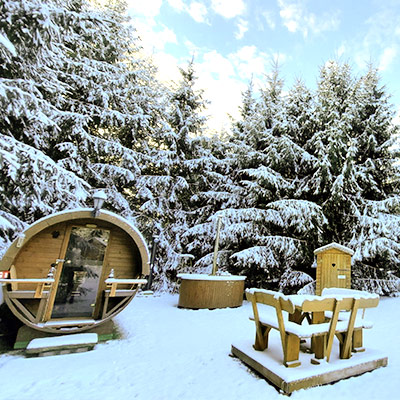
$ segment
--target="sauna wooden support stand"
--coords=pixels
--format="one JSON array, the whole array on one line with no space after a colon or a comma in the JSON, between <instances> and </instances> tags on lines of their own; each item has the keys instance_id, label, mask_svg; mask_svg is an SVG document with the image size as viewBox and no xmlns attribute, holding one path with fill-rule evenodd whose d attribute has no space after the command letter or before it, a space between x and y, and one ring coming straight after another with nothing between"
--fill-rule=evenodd
<instances>
[{"instance_id":1,"label":"sauna wooden support stand","mask_svg":"<svg viewBox=\"0 0 400 400\"><path fill-rule=\"evenodd\" d=\"M69 330L74 326L78 329L83 330L96 325L96 321L92 319L43 321L53 284L55 279L44 278L46 279L0 279L0 284L4 285L3 293L7 303L15 315L22 315L25 319L24 323L26 323L30 326L39 328L50 332L56 330ZM135 295L141 286L147 283L147 279L123 279L109 278L105 281L107 288L104 292L104 303L102 311L102 319L105 320L111 317L118 310L124 308ZM36 299L40 300L39 306L36 315L32 314L20 301L26 299ZM21 289L7 291L7 284L13 285L26 284L36 284L36 290L19 290ZM109 298L116 297L123 298L120 302L108 311ZM129 289L118 289L119 285L130 286Z\"/></svg>"},{"instance_id":2,"label":"sauna wooden support stand","mask_svg":"<svg viewBox=\"0 0 400 400\"><path fill-rule=\"evenodd\" d=\"M224 276L212 276L197 274L181 274L177 276L181 279L179 295L179 300L178 307L182 308L199 309L212 309L232 307L239 307L243 304L244 285L246 277L242 276L222 275Z\"/></svg>"}]
</instances>

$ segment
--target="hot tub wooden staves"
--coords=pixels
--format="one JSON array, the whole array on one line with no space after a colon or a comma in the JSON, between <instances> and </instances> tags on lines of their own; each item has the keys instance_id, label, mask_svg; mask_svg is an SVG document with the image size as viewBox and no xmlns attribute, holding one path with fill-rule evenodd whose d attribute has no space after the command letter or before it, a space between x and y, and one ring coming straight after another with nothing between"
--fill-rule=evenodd
<instances>
[{"instance_id":1,"label":"hot tub wooden staves","mask_svg":"<svg viewBox=\"0 0 400 400\"><path fill-rule=\"evenodd\" d=\"M3 293L4 299L11 310L24 324L42 331L54 333L74 333L92 328L110 319L122 310L136 294L138 289L147 282L145 277L149 275L149 253L145 242L139 231L126 220L113 213L102 210L98 216L93 217L91 209L79 209L57 213L39 220L28 228L11 245L0 262L0 271L9 271L9 278L0 280L3 285Z\"/></svg>"}]
</instances>

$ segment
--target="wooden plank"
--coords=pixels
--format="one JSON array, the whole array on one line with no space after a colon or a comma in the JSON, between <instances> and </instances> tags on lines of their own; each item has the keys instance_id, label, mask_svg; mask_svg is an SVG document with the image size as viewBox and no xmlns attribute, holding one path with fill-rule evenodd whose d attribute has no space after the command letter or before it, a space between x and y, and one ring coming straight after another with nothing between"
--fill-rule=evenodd
<instances>
[{"instance_id":1,"label":"wooden plank","mask_svg":"<svg viewBox=\"0 0 400 400\"><path fill-rule=\"evenodd\" d=\"M106 318L111 315L119 309L124 308L133 296L128 296L130 297L125 297L115 305L112 309L107 311L106 306L103 310L103 318ZM108 306L108 301L107 304Z\"/></svg>"},{"instance_id":2,"label":"wooden plank","mask_svg":"<svg viewBox=\"0 0 400 400\"><path fill-rule=\"evenodd\" d=\"M83 319L85 318L80 319L76 318L78 319L69 319L51 320L44 323L43 326L46 327L59 328L63 327L80 326L87 326L96 324L94 319Z\"/></svg>"},{"instance_id":3,"label":"wooden plank","mask_svg":"<svg viewBox=\"0 0 400 400\"><path fill-rule=\"evenodd\" d=\"M36 315L35 322L37 323L41 322L46 308L47 302L47 297L43 297L42 295Z\"/></svg>"},{"instance_id":4,"label":"wooden plank","mask_svg":"<svg viewBox=\"0 0 400 400\"><path fill-rule=\"evenodd\" d=\"M24 278L4 279L0 278L0 283L12 283L27 284L31 283L36 284L50 284L54 282L54 279L44 278Z\"/></svg>"},{"instance_id":5,"label":"wooden plank","mask_svg":"<svg viewBox=\"0 0 400 400\"><path fill-rule=\"evenodd\" d=\"M15 298L18 299L33 299L35 295L35 291L30 291L18 290L16 291L12 291L8 292L8 297L11 299ZM47 298L49 294L49 292L47 291L43 291L41 297L43 298Z\"/></svg>"},{"instance_id":6,"label":"wooden plank","mask_svg":"<svg viewBox=\"0 0 400 400\"><path fill-rule=\"evenodd\" d=\"M31 340L26 349L26 353L29 355L46 355L46 353L52 354L55 352L60 352L61 354L65 354L77 349L90 350L98 343L98 337L97 333L83 333L79 334L76 334L61 336L38 338Z\"/></svg>"},{"instance_id":7,"label":"wooden plank","mask_svg":"<svg viewBox=\"0 0 400 400\"><path fill-rule=\"evenodd\" d=\"M148 280L144 279L121 279L113 278L109 278L105 280L106 285L107 284L115 284L119 285L120 284L125 285L142 284L146 284Z\"/></svg>"},{"instance_id":8,"label":"wooden plank","mask_svg":"<svg viewBox=\"0 0 400 400\"><path fill-rule=\"evenodd\" d=\"M316 359L322 359L325 357L325 353L327 336L325 335L320 335L322 336L318 336L312 337L311 342L311 347ZM312 323L321 323L325 321L325 316L323 311L319 311L321 312L313 312L312 315Z\"/></svg>"},{"instance_id":9,"label":"wooden plank","mask_svg":"<svg viewBox=\"0 0 400 400\"><path fill-rule=\"evenodd\" d=\"M44 317L43 316L44 321L48 321L51 317L57 290L63 266L63 262L61 262L56 266L56 271L54 275L54 279L55 281L53 285L53 289L50 294L47 305ZM59 252L58 259L64 259L67 248L72 227L71 225L65 227L65 232L62 245Z\"/></svg>"},{"instance_id":10,"label":"wooden plank","mask_svg":"<svg viewBox=\"0 0 400 400\"><path fill-rule=\"evenodd\" d=\"M10 268L10 278L13 279L17 279L17 274L16 270L15 265L12 265ZM18 290L18 283L13 283L11 284L11 288L14 292L14 290Z\"/></svg>"},{"instance_id":11,"label":"wooden plank","mask_svg":"<svg viewBox=\"0 0 400 400\"><path fill-rule=\"evenodd\" d=\"M291 368L300 366L301 362L299 361L300 343L300 339L298 336L290 334L286 334L285 337L284 365Z\"/></svg>"}]
</instances>

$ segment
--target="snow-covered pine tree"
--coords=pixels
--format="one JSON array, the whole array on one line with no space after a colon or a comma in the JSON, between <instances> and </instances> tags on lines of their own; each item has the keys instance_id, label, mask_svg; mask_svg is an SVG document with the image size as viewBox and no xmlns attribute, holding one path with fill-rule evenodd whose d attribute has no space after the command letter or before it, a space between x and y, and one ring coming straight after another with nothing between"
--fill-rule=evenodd
<instances>
[{"instance_id":1,"label":"snow-covered pine tree","mask_svg":"<svg viewBox=\"0 0 400 400\"><path fill-rule=\"evenodd\" d=\"M377 69L370 65L365 75L360 78L357 88L356 105L356 115L354 119L353 130L357 146L354 165L354 173L359 191L359 211L355 218L357 225L353 227L351 240L348 245L356 250L353 260L353 285L358 288L373 291L383 295L394 294L400 291L400 235L399 231L400 217L399 169L398 162L399 152L394 145L398 135L399 127L393 125L394 112L389 97L385 92L385 88L381 85Z\"/></svg>"},{"instance_id":2,"label":"snow-covered pine tree","mask_svg":"<svg viewBox=\"0 0 400 400\"><path fill-rule=\"evenodd\" d=\"M166 119L163 113L163 94L154 77L154 70L141 55L134 33L127 23L123 2L111 0L108 6L101 7L93 2L72 0L68 1L55 0L37 1L6 0L0 4L1 53L0 80L1 188L1 206L3 215L16 230L20 229L23 221L28 223L51 212L84 204L92 187L104 187L108 193L108 206L129 217L133 212L125 196L141 177L139 163L149 159L152 135L162 129Z\"/></svg>"},{"instance_id":3,"label":"snow-covered pine tree","mask_svg":"<svg viewBox=\"0 0 400 400\"><path fill-rule=\"evenodd\" d=\"M137 197L143 201L140 210L142 223L151 226L154 234L158 234L158 247L156 255L154 288L164 290L172 288L176 279L177 269L187 261L182 240L184 234L192 220L191 212L192 206L190 198L196 192L202 172L202 139L206 118L203 114L207 104L203 97L203 92L196 88L196 78L193 59L186 68L180 68L181 78L171 90L168 100L170 104L162 135L153 135L149 157L142 165L142 173L137 185Z\"/></svg>"},{"instance_id":4,"label":"snow-covered pine tree","mask_svg":"<svg viewBox=\"0 0 400 400\"><path fill-rule=\"evenodd\" d=\"M227 208L234 207L239 203L240 193L236 192L237 186L232 180L234 160L234 155L231 151L231 145L224 138L217 136L201 138L200 151L197 170L196 179L191 180L192 193L191 200L190 228L183 234L186 251L193 257L183 271L210 274L212 270L213 258L213 252L216 236L216 227L219 211ZM229 252L223 250L218 253L219 263L219 272L226 272L227 270Z\"/></svg>"},{"instance_id":5,"label":"snow-covered pine tree","mask_svg":"<svg viewBox=\"0 0 400 400\"><path fill-rule=\"evenodd\" d=\"M50 46L51 39L59 36L61 30L51 21L51 7L38 1L30 2L8 0L0 3L0 167L0 199L2 219L6 227L2 245L2 252L10 239L29 222L58 208L77 205L86 199L89 185L53 161L43 150L49 148L48 139L58 132L60 122L65 116L50 99L59 91L65 93L65 86L57 83L57 71L62 65L59 46Z\"/></svg>"},{"instance_id":6,"label":"snow-covered pine tree","mask_svg":"<svg viewBox=\"0 0 400 400\"><path fill-rule=\"evenodd\" d=\"M335 241L355 249L353 272L353 285L358 288L363 288L375 291L381 294L388 294L398 290L395 274L399 272L399 235L397 230L399 193L398 188L398 171L395 165L396 158L391 146L398 128L393 125L393 114L385 90L380 86L377 71L371 67L365 75L358 80L353 77L349 65L330 61L322 67L317 92L314 120L319 124L312 137L304 144L304 148L316 159L315 168L307 179L308 185L302 196L320 206L328 222L327 228L324 233L324 244Z\"/></svg>"},{"instance_id":7,"label":"snow-covered pine tree","mask_svg":"<svg viewBox=\"0 0 400 400\"><path fill-rule=\"evenodd\" d=\"M305 246L307 235L318 235L319 231L316 226L323 225L324 220L320 207L306 201L300 201L293 197L293 179L296 174L297 162L307 163L311 157L290 139L289 135L284 134L287 125L283 118L284 114L285 100L281 93L282 85L276 68L267 83L267 87L262 91L259 99L255 99L252 92L252 84L243 95L243 104L241 108L241 119L233 124L233 133L225 150L225 163L228 167L229 177L224 179L217 190L213 192L214 198L223 192L223 186L230 195L225 202L219 204L221 210L215 209L214 214L208 215L208 221L191 228L188 233L193 239L188 248L199 258L197 265L211 269L213 242L215 238L216 216L222 216L223 223L220 238L219 267L230 272L247 275L247 284L253 286L272 287L290 291L298 284L298 277L307 283L311 281L310 277L302 272L295 272L297 268L304 269L313 262L308 257L304 257Z\"/></svg>"}]
</instances>

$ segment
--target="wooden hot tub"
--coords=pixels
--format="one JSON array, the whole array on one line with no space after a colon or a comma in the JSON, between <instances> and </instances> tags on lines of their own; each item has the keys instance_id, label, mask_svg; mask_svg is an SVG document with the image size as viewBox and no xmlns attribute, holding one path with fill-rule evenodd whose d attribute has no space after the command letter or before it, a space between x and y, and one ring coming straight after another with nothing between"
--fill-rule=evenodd
<instances>
[{"instance_id":1,"label":"wooden hot tub","mask_svg":"<svg viewBox=\"0 0 400 400\"><path fill-rule=\"evenodd\" d=\"M196 309L209 309L233 307L240 307L243 302L245 276L227 275L184 274L177 275L181 280L179 295L179 300L178 307Z\"/></svg>"}]
</instances>

